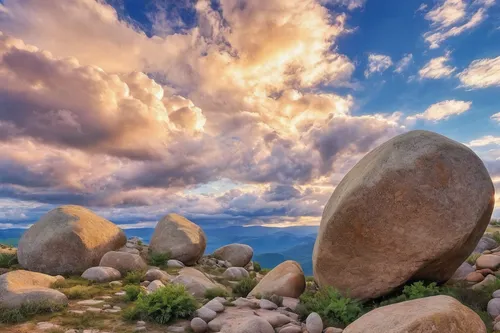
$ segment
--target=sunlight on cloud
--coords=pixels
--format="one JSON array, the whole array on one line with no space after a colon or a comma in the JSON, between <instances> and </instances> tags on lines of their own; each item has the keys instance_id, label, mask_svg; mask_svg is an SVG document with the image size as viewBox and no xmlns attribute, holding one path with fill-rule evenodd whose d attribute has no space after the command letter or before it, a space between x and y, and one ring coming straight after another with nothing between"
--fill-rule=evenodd
<instances>
[{"instance_id":1,"label":"sunlight on cloud","mask_svg":"<svg viewBox=\"0 0 500 333\"><path fill-rule=\"evenodd\" d=\"M500 112L498 113L497 113L491 116L491 119L495 121L500 123Z\"/></svg>"},{"instance_id":2,"label":"sunlight on cloud","mask_svg":"<svg viewBox=\"0 0 500 333\"><path fill-rule=\"evenodd\" d=\"M492 86L500 86L500 55L499 57L474 60L465 70L461 72L458 76L463 86L468 88L475 89L486 88Z\"/></svg>"},{"instance_id":3,"label":"sunlight on cloud","mask_svg":"<svg viewBox=\"0 0 500 333\"><path fill-rule=\"evenodd\" d=\"M445 77L449 77L457 68L449 66L445 63L449 62L451 53L446 51L446 55L432 59L426 64L425 64L423 68L419 70L419 74L420 78L424 78L437 79Z\"/></svg>"},{"instance_id":4,"label":"sunlight on cloud","mask_svg":"<svg viewBox=\"0 0 500 333\"><path fill-rule=\"evenodd\" d=\"M460 101L454 100L447 100L432 105L428 108L422 113L411 116L406 119L411 120L422 119L435 122L448 119L450 117L455 115L459 115L469 110L473 102Z\"/></svg>"},{"instance_id":5,"label":"sunlight on cloud","mask_svg":"<svg viewBox=\"0 0 500 333\"><path fill-rule=\"evenodd\" d=\"M372 53L368 55L368 64L367 68L364 73L367 78L374 73L381 73L388 69L393 63L392 64L392 59L388 56L380 54L376 54Z\"/></svg>"},{"instance_id":6,"label":"sunlight on cloud","mask_svg":"<svg viewBox=\"0 0 500 333\"><path fill-rule=\"evenodd\" d=\"M491 145L500 145L500 137L493 136L491 135L487 135L475 140L470 141L468 144L471 147L479 147Z\"/></svg>"},{"instance_id":7,"label":"sunlight on cloud","mask_svg":"<svg viewBox=\"0 0 500 333\"><path fill-rule=\"evenodd\" d=\"M413 61L413 56L410 52L410 54L406 54L396 65L396 70L395 68L394 72L401 73L407 69Z\"/></svg>"}]
</instances>

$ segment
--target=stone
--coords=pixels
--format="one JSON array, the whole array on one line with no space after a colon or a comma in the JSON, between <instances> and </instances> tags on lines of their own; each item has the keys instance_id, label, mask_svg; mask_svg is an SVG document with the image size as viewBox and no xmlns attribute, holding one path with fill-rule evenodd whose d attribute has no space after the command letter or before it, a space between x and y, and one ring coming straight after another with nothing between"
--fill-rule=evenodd
<instances>
[{"instance_id":1,"label":"stone","mask_svg":"<svg viewBox=\"0 0 500 333\"><path fill-rule=\"evenodd\" d=\"M342 333L343 331L343 329L333 327L329 327L325 329L324 333Z\"/></svg>"},{"instance_id":2,"label":"stone","mask_svg":"<svg viewBox=\"0 0 500 333\"><path fill-rule=\"evenodd\" d=\"M134 271L146 270L148 266L142 258L141 256L124 252L113 251L105 253L100 262L99 266L103 266L110 267L117 269L122 274L126 274L127 272Z\"/></svg>"},{"instance_id":3,"label":"stone","mask_svg":"<svg viewBox=\"0 0 500 333\"><path fill-rule=\"evenodd\" d=\"M36 329L39 330L44 331L51 330L55 330L60 328L60 326L59 325L48 322L39 322L38 324L37 322Z\"/></svg>"},{"instance_id":4,"label":"stone","mask_svg":"<svg viewBox=\"0 0 500 333\"><path fill-rule=\"evenodd\" d=\"M239 308L255 308L255 309L260 307L258 301L258 300L249 299L241 297L230 303Z\"/></svg>"},{"instance_id":5,"label":"stone","mask_svg":"<svg viewBox=\"0 0 500 333\"><path fill-rule=\"evenodd\" d=\"M495 298L500 298L500 289L498 291L497 289L494 293L493 291L492 297Z\"/></svg>"},{"instance_id":6,"label":"stone","mask_svg":"<svg viewBox=\"0 0 500 333\"><path fill-rule=\"evenodd\" d=\"M191 267L185 267L179 271L177 276L172 279L171 283L184 285L189 293L198 298L203 298L205 294L206 290L214 288L221 288L225 289L225 287L213 281L206 275L200 271Z\"/></svg>"},{"instance_id":7,"label":"stone","mask_svg":"<svg viewBox=\"0 0 500 333\"><path fill-rule=\"evenodd\" d=\"M491 275L489 274L494 275L494 273L491 269L487 268L483 268L485 269L480 269L475 272L477 272L483 275L484 276Z\"/></svg>"},{"instance_id":8,"label":"stone","mask_svg":"<svg viewBox=\"0 0 500 333\"><path fill-rule=\"evenodd\" d=\"M302 269L298 263L294 261L288 260L277 266L268 273L263 278L249 294L248 296L254 296L260 294L260 295L273 294L280 296L297 298L302 294L305 289L305 278Z\"/></svg>"},{"instance_id":9,"label":"stone","mask_svg":"<svg viewBox=\"0 0 500 333\"><path fill-rule=\"evenodd\" d=\"M165 253L169 255L171 259L175 259L180 261L186 265L194 265L203 254L206 247L206 237L204 232L199 226L179 215L175 214L169 214L160 220L156 226L151 239L150 246L150 250L154 253Z\"/></svg>"},{"instance_id":10,"label":"stone","mask_svg":"<svg viewBox=\"0 0 500 333\"><path fill-rule=\"evenodd\" d=\"M471 289L476 290L480 290L493 283L497 280L496 276L492 275L488 275L483 281L476 284L471 287Z\"/></svg>"},{"instance_id":11,"label":"stone","mask_svg":"<svg viewBox=\"0 0 500 333\"><path fill-rule=\"evenodd\" d=\"M219 333L273 333L275 332L273 328L265 319L255 316L249 317L243 317L238 320L231 322L226 322Z\"/></svg>"},{"instance_id":12,"label":"stone","mask_svg":"<svg viewBox=\"0 0 500 333\"><path fill-rule=\"evenodd\" d=\"M245 244L234 243L222 247L214 251L213 256L222 260L227 261L234 267L244 267L249 264L253 256L253 248Z\"/></svg>"},{"instance_id":13,"label":"stone","mask_svg":"<svg viewBox=\"0 0 500 333\"><path fill-rule=\"evenodd\" d=\"M278 308L278 306L274 303L266 299L262 299L259 301L259 305L261 309L274 310Z\"/></svg>"},{"instance_id":14,"label":"stone","mask_svg":"<svg viewBox=\"0 0 500 333\"><path fill-rule=\"evenodd\" d=\"M322 333L323 329L323 323L321 318L317 313L313 312L306 318L306 327L308 332L311 333Z\"/></svg>"},{"instance_id":15,"label":"stone","mask_svg":"<svg viewBox=\"0 0 500 333\"><path fill-rule=\"evenodd\" d=\"M477 272L473 272L469 274L468 274L465 280L469 282L473 282L477 283L482 281L484 280L484 276L481 273Z\"/></svg>"},{"instance_id":16,"label":"stone","mask_svg":"<svg viewBox=\"0 0 500 333\"><path fill-rule=\"evenodd\" d=\"M393 333L428 332L484 333L486 333L486 328L482 320L475 312L463 305L454 298L447 296L432 296L408 301L377 308L362 316L344 329L343 333L385 333L389 332Z\"/></svg>"},{"instance_id":17,"label":"stone","mask_svg":"<svg viewBox=\"0 0 500 333\"><path fill-rule=\"evenodd\" d=\"M124 232L113 223L80 206L62 206L47 213L24 233L19 242L18 251L18 260L21 266L28 270L54 275L62 274L69 275L81 274L87 269L98 265L103 255L108 252L119 248L125 244L126 240Z\"/></svg>"},{"instance_id":18,"label":"stone","mask_svg":"<svg viewBox=\"0 0 500 333\"><path fill-rule=\"evenodd\" d=\"M302 328L300 326L292 325L288 325L290 326L286 326L279 330L278 333L300 333L302 332Z\"/></svg>"},{"instance_id":19,"label":"stone","mask_svg":"<svg viewBox=\"0 0 500 333\"><path fill-rule=\"evenodd\" d=\"M140 285L147 288L150 284L152 282L148 281L144 281L140 283Z\"/></svg>"},{"instance_id":20,"label":"stone","mask_svg":"<svg viewBox=\"0 0 500 333\"><path fill-rule=\"evenodd\" d=\"M199 317L205 321L205 322L209 322L214 319L217 315L218 314L214 311L208 308L203 306L197 310L195 315Z\"/></svg>"},{"instance_id":21,"label":"stone","mask_svg":"<svg viewBox=\"0 0 500 333\"><path fill-rule=\"evenodd\" d=\"M110 267L103 267L97 266L99 267L92 267L85 270L81 277L88 280L102 283L117 280L121 278L121 273L114 268Z\"/></svg>"},{"instance_id":22,"label":"stone","mask_svg":"<svg viewBox=\"0 0 500 333\"><path fill-rule=\"evenodd\" d=\"M496 248L498 245L495 240L488 235L483 235L476 246L473 251L473 253L482 253L488 250L492 250Z\"/></svg>"},{"instance_id":23,"label":"stone","mask_svg":"<svg viewBox=\"0 0 500 333\"><path fill-rule=\"evenodd\" d=\"M102 312L103 310L103 309L95 307L87 307L86 310L87 312L98 313Z\"/></svg>"},{"instance_id":24,"label":"stone","mask_svg":"<svg viewBox=\"0 0 500 333\"><path fill-rule=\"evenodd\" d=\"M144 321L137 321L136 325L139 326L146 326L146 322Z\"/></svg>"},{"instance_id":25,"label":"stone","mask_svg":"<svg viewBox=\"0 0 500 333\"><path fill-rule=\"evenodd\" d=\"M160 288L161 288L166 286L159 280L155 280L148 285L147 290L152 293L153 292L154 292Z\"/></svg>"},{"instance_id":26,"label":"stone","mask_svg":"<svg viewBox=\"0 0 500 333\"><path fill-rule=\"evenodd\" d=\"M63 332L65 333L80 333L75 329L70 329L65 331Z\"/></svg>"},{"instance_id":27,"label":"stone","mask_svg":"<svg viewBox=\"0 0 500 333\"><path fill-rule=\"evenodd\" d=\"M139 326L135 327L134 331L137 332L143 332L147 330L148 329L144 326Z\"/></svg>"},{"instance_id":28,"label":"stone","mask_svg":"<svg viewBox=\"0 0 500 333\"><path fill-rule=\"evenodd\" d=\"M198 317L196 317L191 320L190 326L194 333L203 333L207 331L208 327L207 323L202 319Z\"/></svg>"},{"instance_id":29,"label":"stone","mask_svg":"<svg viewBox=\"0 0 500 333\"><path fill-rule=\"evenodd\" d=\"M27 303L49 303L52 305L66 305L68 301L67 297L62 293L49 287L54 283L61 280L61 278L40 273L21 270L16 270L0 275L0 308L14 309L18 308Z\"/></svg>"},{"instance_id":30,"label":"stone","mask_svg":"<svg viewBox=\"0 0 500 333\"><path fill-rule=\"evenodd\" d=\"M493 327L493 331L500 331L500 322L496 322Z\"/></svg>"},{"instance_id":31,"label":"stone","mask_svg":"<svg viewBox=\"0 0 500 333\"><path fill-rule=\"evenodd\" d=\"M127 246L123 247L117 250L119 252L124 252L128 253L135 254L139 255L140 253L141 252L137 249L135 248L125 247Z\"/></svg>"},{"instance_id":32,"label":"stone","mask_svg":"<svg viewBox=\"0 0 500 333\"><path fill-rule=\"evenodd\" d=\"M170 268L182 268L186 266L181 262L181 261L173 259L171 259L167 261L167 267Z\"/></svg>"},{"instance_id":33,"label":"stone","mask_svg":"<svg viewBox=\"0 0 500 333\"><path fill-rule=\"evenodd\" d=\"M125 291L121 291L114 294L116 296L125 296L126 294L126 292Z\"/></svg>"},{"instance_id":34,"label":"stone","mask_svg":"<svg viewBox=\"0 0 500 333\"><path fill-rule=\"evenodd\" d=\"M474 268L469 263L465 262L463 262L455 272L451 278L450 278L449 282L454 283L466 280L466 278L468 274L474 272Z\"/></svg>"},{"instance_id":35,"label":"stone","mask_svg":"<svg viewBox=\"0 0 500 333\"><path fill-rule=\"evenodd\" d=\"M493 298L488 302L487 309L488 314L492 317L490 318L495 318L499 316L500 314L500 298Z\"/></svg>"},{"instance_id":36,"label":"stone","mask_svg":"<svg viewBox=\"0 0 500 333\"><path fill-rule=\"evenodd\" d=\"M117 313L121 312L121 309L116 309L112 308L114 309L105 309L104 312L109 313Z\"/></svg>"},{"instance_id":37,"label":"stone","mask_svg":"<svg viewBox=\"0 0 500 333\"><path fill-rule=\"evenodd\" d=\"M268 310L260 309L255 311L255 312L258 316L263 318L270 323L272 327L280 327L285 325L291 322L292 320L291 318L278 312Z\"/></svg>"},{"instance_id":38,"label":"stone","mask_svg":"<svg viewBox=\"0 0 500 333\"><path fill-rule=\"evenodd\" d=\"M481 255L476 261L476 265L477 269L481 269L488 268L494 270L496 270L499 266L500 268L500 256L491 254L486 254L488 255Z\"/></svg>"},{"instance_id":39,"label":"stone","mask_svg":"<svg viewBox=\"0 0 500 333\"><path fill-rule=\"evenodd\" d=\"M215 299L212 299L212 300L208 302L203 306L210 309L218 313L221 312L223 312L225 307L224 306L221 302Z\"/></svg>"},{"instance_id":40,"label":"stone","mask_svg":"<svg viewBox=\"0 0 500 333\"><path fill-rule=\"evenodd\" d=\"M315 281L320 287L331 286L353 298L364 300L376 298L387 294L409 281L416 280L434 281L440 283L447 282L476 246L488 226L495 201L492 181L481 159L468 147L438 134L426 131L411 131L393 138L364 156L347 174L335 189L324 210L313 253L313 269Z\"/></svg>"},{"instance_id":41,"label":"stone","mask_svg":"<svg viewBox=\"0 0 500 333\"><path fill-rule=\"evenodd\" d=\"M89 306L102 304L105 302L102 300L95 300L89 299L91 300L87 300L79 301L77 303L78 305Z\"/></svg>"},{"instance_id":42,"label":"stone","mask_svg":"<svg viewBox=\"0 0 500 333\"><path fill-rule=\"evenodd\" d=\"M240 267L229 267L231 268L227 268L225 272L223 273L223 277L229 280L237 281L249 277L249 273L244 268Z\"/></svg>"},{"instance_id":43,"label":"stone","mask_svg":"<svg viewBox=\"0 0 500 333\"><path fill-rule=\"evenodd\" d=\"M282 302L283 306L293 311L295 311L299 303L300 302L298 298L287 297L283 297L283 301Z\"/></svg>"},{"instance_id":44,"label":"stone","mask_svg":"<svg viewBox=\"0 0 500 333\"><path fill-rule=\"evenodd\" d=\"M110 287L115 288L122 287L123 285L121 281L111 281L109 284Z\"/></svg>"},{"instance_id":45,"label":"stone","mask_svg":"<svg viewBox=\"0 0 500 333\"><path fill-rule=\"evenodd\" d=\"M143 280L148 281L153 281L157 280L164 281L168 282L168 281L172 280L172 276L171 276L166 272L159 269L149 269L145 274L143 278Z\"/></svg>"},{"instance_id":46,"label":"stone","mask_svg":"<svg viewBox=\"0 0 500 333\"><path fill-rule=\"evenodd\" d=\"M85 311L81 310L69 310L70 313L80 315L85 313Z\"/></svg>"}]
</instances>

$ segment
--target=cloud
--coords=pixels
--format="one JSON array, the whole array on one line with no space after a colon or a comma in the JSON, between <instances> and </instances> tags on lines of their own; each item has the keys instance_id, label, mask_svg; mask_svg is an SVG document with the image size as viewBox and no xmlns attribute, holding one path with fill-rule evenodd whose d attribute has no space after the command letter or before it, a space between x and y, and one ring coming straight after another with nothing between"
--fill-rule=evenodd
<instances>
[{"instance_id":1,"label":"cloud","mask_svg":"<svg viewBox=\"0 0 500 333\"><path fill-rule=\"evenodd\" d=\"M439 5L435 7L425 15L426 19L432 22L432 24L447 27L458 22L465 17L466 13L466 2L463 0L445 0Z\"/></svg>"},{"instance_id":2,"label":"cloud","mask_svg":"<svg viewBox=\"0 0 500 333\"><path fill-rule=\"evenodd\" d=\"M459 115L469 110L473 102L460 101L456 100L446 100L432 105L428 108L424 112L407 118L409 120L422 119L437 122L441 120L445 120L454 115Z\"/></svg>"},{"instance_id":3,"label":"cloud","mask_svg":"<svg viewBox=\"0 0 500 333\"><path fill-rule=\"evenodd\" d=\"M500 145L500 137L492 136L493 135L488 135L471 141L467 144L471 147L481 147L491 145Z\"/></svg>"},{"instance_id":4,"label":"cloud","mask_svg":"<svg viewBox=\"0 0 500 333\"><path fill-rule=\"evenodd\" d=\"M497 113L491 116L491 119L495 121L500 123L500 112L498 113Z\"/></svg>"},{"instance_id":5,"label":"cloud","mask_svg":"<svg viewBox=\"0 0 500 333\"><path fill-rule=\"evenodd\" d=\"M423 68L419 70L419 74L420 78L424 78L437 79L445 77L449 77L457 68L449 66L445 63L449 62L451 53L446 51L446 55L432 59L426 64L425 64Z\"/></svg>"},{"instance_id":6,"label":"cloud","mask_svg":"<svg viewBox=\"0 0 500 333\"><path fill-rule=\"evenodd\" d=\"M364 73L367 78L374 73L381 73L388 69L393 64L391 58L388 56L380 54L376 54L372 53L368 55L368 63L367 68Z\"/></svg>"},{"instance_id":7,"label":"cloud","mask_svg":"<svg viewBox=\"0 0 500 333\"><path fill-rule=\"evenodd\" d=\"M463 86L468 88L475 89L485 88L493 86L500 86L500 56L495 58L489 58L474 60L465 70L458 74L458 78L459 78Z\"/></svg>"},{"instance_id":8,"label":"cloud","mask_svg":"<svg viewBox=\"0 0 500 333\"><path fill-rule=\"evenodd\" d=\"M396 70L395 68L394 72L401 73L407 69L413 61L413 56L410 52L410 54L406 54L395 66L396 66Z\"/></svg>"},{"instance_id":9,"label":"cloud","mask_svg":"<svg viewBox=\"0 0 500 333\"><path fill-rule=\"evenodd\" d=\"M354 10L363 7L366 1L367 0L321 0L319 1L323 4L330 4L342 6L346 7L349 10Z\"/></svg>"}]
</instances>

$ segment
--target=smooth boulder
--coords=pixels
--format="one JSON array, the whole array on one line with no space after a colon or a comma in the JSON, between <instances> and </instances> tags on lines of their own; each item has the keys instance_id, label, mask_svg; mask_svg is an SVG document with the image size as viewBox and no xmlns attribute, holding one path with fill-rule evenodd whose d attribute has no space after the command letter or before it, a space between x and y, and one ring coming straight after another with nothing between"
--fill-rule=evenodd
<instances>
[{"instance_id":1,"label":"smooth boulder","mask_svg":"<svg viewBox=\"0 0 500 333\"><path fill-rule=\"evenodd\" d=\"M98 266L103 254L121 247L126 243L126 237L123 231L114 224L83 207L70 205L57 208L47 213L24 233L19 242L18 249L18 259L21 266L28 270L54 275L63 274L69 275L76 274L82 274L87 268Z\"/></svg>"},{"instance_id":2,"label":"smooth boulder","mask_svg":"<svg viewBox=\"0 0 500 333\"><path fill-rule=\"evenodd\" d=\"M284 262L277 266L264 276L262 280L257 285L249 294L248 296L265 295L276 295L286 297L298 298L305 290L305 277L302 268L297 262L289 260Z\"/></svg>"},{"instance_id":3,"label":"smooth boulder","mask_svg":"<svg viewBox=\"0 0 500 333\"><path fill-rule=\"evenodd\" d=\"M102 258L100 262L99 266L103 266L115 268L117 270L122 274L126 274L127 272L144 270L148 267L145 261L138 255L125 252L112 251L105 254Z\"/></svg>"},{"instance_id":4,"label":"smooth boulder","mask_svg":"<svg viewBox=\"0 0 500 333\"><path fill-rule=\"evenodd\" d=\"M314 278L320 287L331 286L354 298L370 299L385 295L411 280L423 280L441 283L448 281L473 250L488 226L494 205L494 188L489 174L480 158L469 148L438 134L426 131L412 131L391 139L369 153L351 169L336 188L324 209L320 226L313 253L313 264Z\"/></svg>"},{"instance_id":5,"label":"smooth boulder","mask_svg":"<svg viewBox=\"0 0 500 333\"><path fill-rule=\"evenodd\" d=\"M117 269L110 267L103 267L99 266L97 267L92 267L88 269L83 273L81 277L88 280L98 282L110 282L115 280L119 280L121 277L121 273Z\"/></svg>"},{"instance_id":6,"label":"smooth boulder","mask_svg":"<svg viewBox=\"0 0 500 333\"><path fill-rule=\"evenodd\" d=\"M180 261L186 265L193 265L200 259L204 252L206 247L206 236L202 229L197 225L185 218L177 214L169 214L160 220L156 226L149 246L150 250L154 253L164 253L169 255L171 259L175 259Z\"/></svg>"},{"instance_id":7,"label":"smooth boulder","mask_svg":"<svg viewBox=\"0 0 500 333\"><path fill-rule=\"evenodd\" d=\"M247 270L242 267L230 267L223 273L223 277L229 280L238 281L236 280L241 280L247 277L249 277L249 274Z\"/></svg>"},{"instance_id":8,"label":"smooth boulder","mask_svg":"<svg viewBox=\"0 0 500 333\"><path fill-rule=\"evenodd\" d=\"M452 276L449 281L453 283L454 283L466 280L467 276L471 273L475 272L475 269L467 262L463 262L459 267Z\"/></svg>"},{"instance_id":9,"label":"smooth boulder","mask_svg":"<svg viewBox=\"0 0 500 333\"><path fill-rule=\"evenodd\" d=\"M206 290L216 288L225 288L219 284L213 281L203 273L196 269L189 267L185 267L179 271L178 275L172 279L171 283L176 284L180 284L184 285L189 293L198 298L203 298L205 294Z\"/></svg>"},{"instance_id":10,"label":"smooth boulder","mask_svg":"<svg viewBox=\"0 0 500 333\"><path fill-rule=\"evenodd\" d=\"M385 333L389 332L394 333L426 333L443 332L466 333L486 333L486 328L482 320L476 313L453 298L448 296L433 296L404 302L381 307L371 311L361 317L345 328L344 333Z\"/></svg>"},{"instance_id":11,"label":"smooth boulder","mask_svg":"<svg viewBox=\"0 0 500 333\"><path fill-rule=\"evenodd\" d=\"M244 244L234 243L222 247L214 251L213 255L217 258L222 260L227 261L234 267L244 267L249 264L252 259L253 255L253 250L251 246Z\"/></svg>"}]
</instances>

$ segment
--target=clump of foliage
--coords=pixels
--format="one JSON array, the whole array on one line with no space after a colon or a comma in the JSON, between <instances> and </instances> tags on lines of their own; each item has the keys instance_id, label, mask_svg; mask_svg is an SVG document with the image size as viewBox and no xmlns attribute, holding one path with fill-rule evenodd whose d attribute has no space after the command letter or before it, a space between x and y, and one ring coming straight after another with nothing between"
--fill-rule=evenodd
<instances>
[{"instance_id":1,"label":"clump of foliage","mask_svg":"<svg viewBox=\"0 0 500 333\"><path fill-rule=\"evenodd\" d=\"M422 281L418 281L408 285L404 286L402 294L390 298L384 301L380 302L380 306L383 306L397 303L415 299L426 297L433 296L441 294L441 290L438 288L436 283L431 283L427 285Z\"/></svg>"},{"instance_id":2,"label":"clump of foliage","mask_svg":"<svg viewBox=\"0 0 500 333\"><path fill-rule=\"evenodd\" d=\"M60 291L64 293L68 298L69 299L89 299L102 293L102 289L96 286L72 286L74 287L60 289Z\"/></svg>"},{"instance_id":3,"label":"clump of foliage","mask_svg":"<svg viewBox=\"0 0 500 333\"><path fill-rule=\"evenodd\" d=\"M26 321L34 316L38 314L47 313L51 313L60 311L64 309L63 305L52 302L45 301L47 302L30 302L23 304L20 308L14 309L0 309L0 323L17 323Z\"/></svg>"},{"instance_id":4,"label":"clump of foliage","mask_svg":"<svg viewBox=\"0 0 500 333\"><path fill-rule=\"evenodd\" d=\"M211 300L217 297L229 297L229 296L228 292L224 289L219 287L214 287L216 288L211 288L206 290L204 296L206 299Z\"/></svg>"},{"instance_id":5,"label":"clump of foliage","mask_svg":"<svg viewBox=\"0 0 500 333\"><path fill-rule=\"evenodd\" d=\"M132 271L127 273L123 280L125 283L126 284L138 284L140 283L143 276L144 276L145 272L143 271L137 270L139 271Z\"/></svg>"},{"instance_id":6,"label":"clump of foliage","mask_svg":"<svg viewBox=\"0 0 500 333\"><path fill-rule=\"evenodd\" d=\"M150 320L160 324L166 324L175 320L189 318L197 308L197 303L193 296L187 292L183 285L171 284L161 288L150 294L140 294L134 306L127 309L123 315L126 319L134 320L139 318L145 320Z\"/></svg>"},{"instance_id":7,"label":"clump of foliage","mask_svg":"<svg viewBox=\"0 0 500 333\"><path fill-rule=\"evenodd\" d=\"M142 240L138 240L137 243L138 246L143 246L144 244Z\"/></svg>"},{"instance_id":8,"label":"clump of foliage","mask_svg":"<svg viewBox=\"0 0 500 333\"><path fill-rule=\"evenodd\" d=\"M148 261L149 264L153 266L162 267L166 267L167 265L168 260L170 260L171 256L169 253L156 253L152 252L154 253L150 253Z\"/></svg>"},{"instance_id":9,"label":"clump of foliage","mask_svg":"<svg viewBox=\"0 0 500 333\"><path fill-rule=\"evenodd\" d=\"M262 294L264 295L259 295L261 299L265 299L270 301L275 304L279 307L283 306L283 298L284 297L273 294Z\"/></svg>"},{"instance_id":10,"label":"clump of foliage","mask_svg":"<svg viewBox=\"0 0 500 333\"><path fill-rule=\"evenodd\" d=\"M500 226L500 219L493 219L490 221L490 225L495 226Z\"/></svg>"},{"instance_id":11,"label":"clump of foliage","mask_svg":"<svg viewBox=\"0 0 500 333\"><path fill-rule=\"evenodd\" d=\"M255 261L253 263L253 267L255 272L260 272L262 269L261 264Z\"/></svg>"},{"instance_id":12,"label":"clump of foliage","mask_svg":"<svg viewBox=\"0 0 500 333\"><path fill-rule=\"evenodd\" d=\"M262 268L260 272L261 274L265 275L271 271L271 269L267 268Z\"/></svg>"},{"instance_id":13,"label":"clump of foliage","mask_svg":"<svg viewBox=\"0 0 500 333\"><path fill-rule=\"evenodd\" d=\"M142 292L142 288L140 286L134 285L128 285L124 288L125 294L126 292L125 296L126 300L131 301L135 301Z\"/></svg>"},{"instance_id":14,"label":"clump of foliage","mask_svg":"<svg viewBox=\"0 0 500 333\"><path fill-rule=\"evenodd\" d=\"M466 260L466 262L470 264L470 265L474 265L476 261L481 255L482 254L476 253L472 253Z\"/></svg>"},{"instance_id":15,"label":"clump of foliage","mask_svg":"<svg viewBox=\"0 0 500 333\"><path fill-rule=\"evenodd\" d=\"M239 281L238 284L233 287L232 291L234 296L245 297L248 295L257 284L257 280L247 277Z\"/></svg>"},{"instance_id":16,"label":"clump of foliage","mask_svg":"<svg viewBox=\"0 0 500 333\"><path fill-rule=\"evenodd\" d=\"M307 291L301 295L298 310L302 320L305 320L310 313L315 312L319 314L327 326L344 327L351 323L362 315L364 311L363 306L359 301L346 297L345 297L332 287L324 287L315 292L313 291Z\"/></svg>"},{"instance_id":17,"label":"clump of foliage","mask_svg":"<svg viewBox=\"0 0 500 333\"><path fill-rule=\"evenodd\" d=\"M17 255L13 253L12 254L8 253L0 253L0 268L10 268L13 266L18 264Z\"/></svg>"},{"instance_id":18,"label":"clump of foliage","mask_svg":"<svg viewBox=\"0 0 500 333\"><path fill-rule=\"evenodd\" d=\"M69 277L63 280L62 279L55 282L51 285L51 288L57 289L61 289L70 288L76 286L86 286L90 285L91 282L89 280L82 278L79 276L72 276L74 277Z\"/></svg>"},{"instance_id":19,"label":"clump of foliage","mask_svg":"<svg viewBox=\"0 0 500 333\"><path fill-rule=\"evenodd\" d=\"M500 232L498 231L496 231L491 235L494 240L498 243L500 243Z\"/></svg>"}]
</instances>

